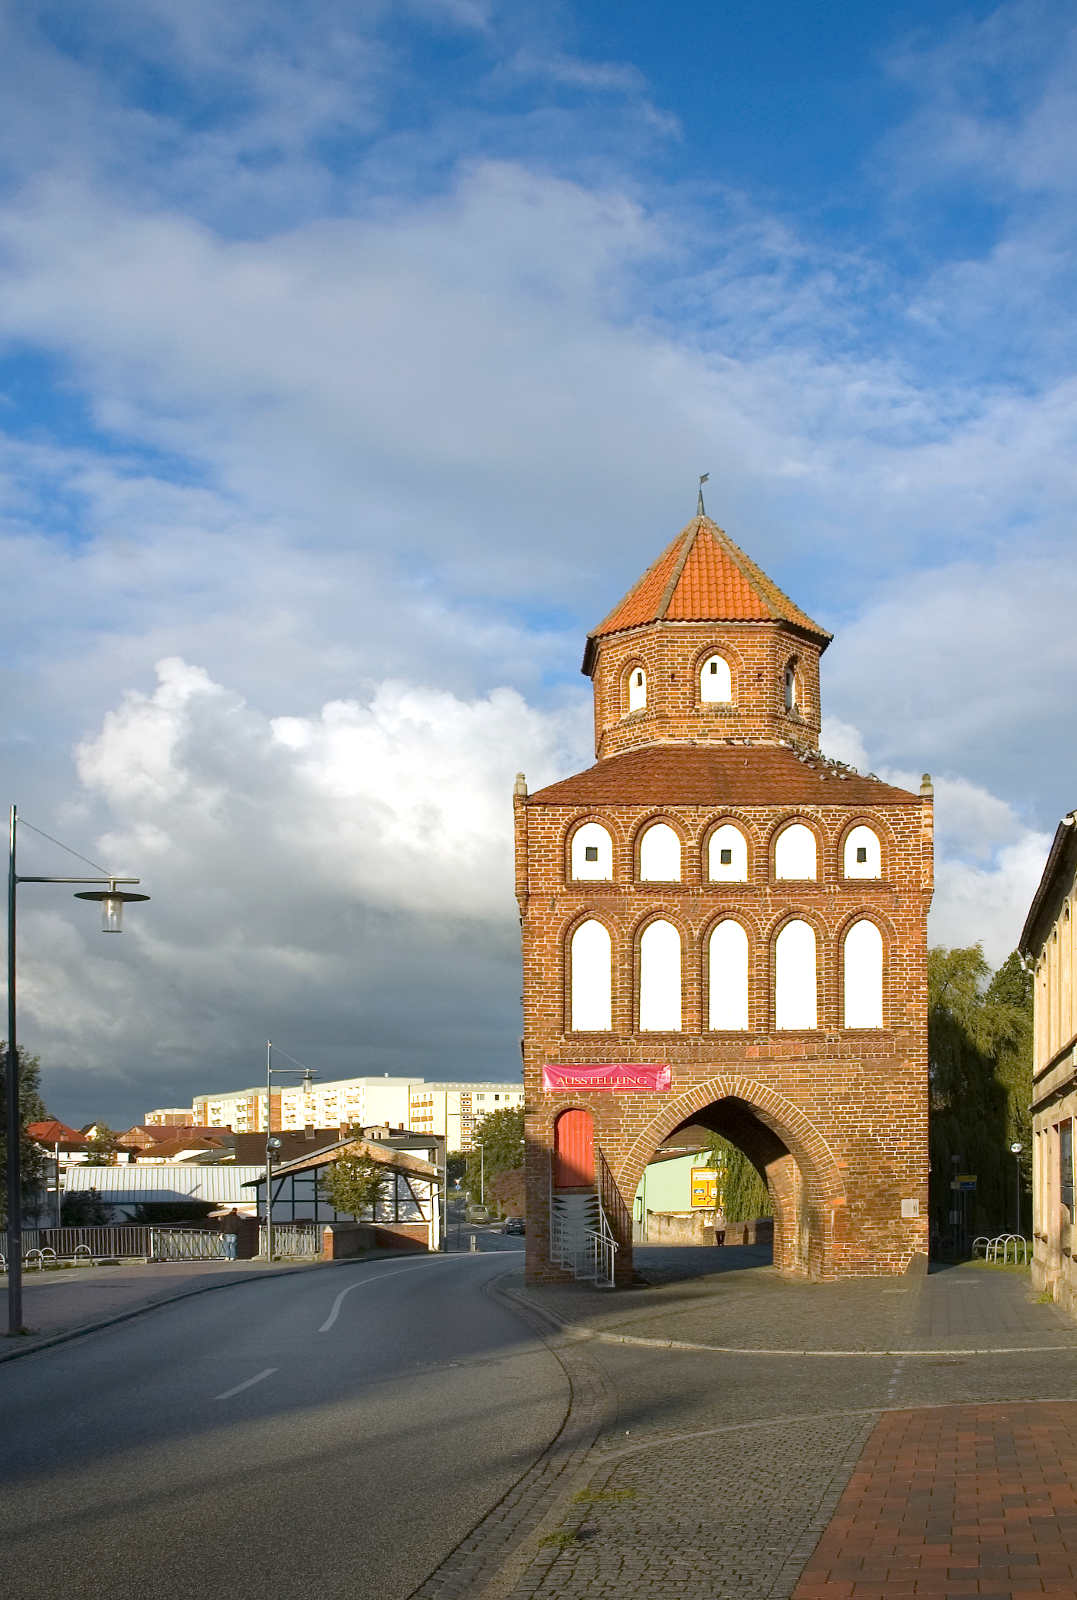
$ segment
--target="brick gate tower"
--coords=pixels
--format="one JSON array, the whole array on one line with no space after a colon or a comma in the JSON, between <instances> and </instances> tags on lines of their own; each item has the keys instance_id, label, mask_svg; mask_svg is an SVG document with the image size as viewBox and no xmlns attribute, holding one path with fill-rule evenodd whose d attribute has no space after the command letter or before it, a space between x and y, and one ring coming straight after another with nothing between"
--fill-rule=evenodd
<instances>
[{"instance_id":1,"label":"brick gate tower","mask_svg":"<svg viewBox=\"0 0 1077 1600\"><path fill-rule=\"evenodd\" d=\"M722 1134L745 1153L768 1184L775 1215L775 1263L782 1271L820 1278L902 1273L927 1255L926 918L932 890L932 789L926 777L917 796L820 755L819 660L831 637L778 588L701 509L587 640L582 669L593 681L597 763L530 796L522 774L515 785L516 883L523 937L528 1276L533 1282L615 1268L617 1282L632 1277L632 1204L643 1171L663 1142L692 1125Z\"/></svg>"}]
</instances>

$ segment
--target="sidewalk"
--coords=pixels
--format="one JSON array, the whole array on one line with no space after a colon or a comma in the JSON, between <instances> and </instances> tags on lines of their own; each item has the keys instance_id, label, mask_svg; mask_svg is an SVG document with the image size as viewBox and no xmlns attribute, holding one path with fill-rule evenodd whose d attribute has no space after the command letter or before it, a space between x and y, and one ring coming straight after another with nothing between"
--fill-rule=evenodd
<instances>
[{"instance_id":1,"label":"sidewalk","mask_svg":"<svg viewBox=\"0 0 1077 1600\"><path fill-rule=\"evenodd\" d=\"M524 1289L521 1277L505 1284L508 1294L561 1327L561 1347L595 1364L610 1388L612 1411L585 1464L533 1540L529 1559L510 1587L488 1590L501 1600L612 1600L625 1594L693 1600L940 1600L975 1595L985 1600L1074 1600L1077 1592L1077 1326L1056 1307L1034 1300L1025 1274L967 1265L921 1277L824 1285L782 1282L755 1251L724 1252L717 1272L713 1253L700 1253L699 1275L672 1279L679 1253L638 1252L652 1285L612 1294L579 1284Z\"/></svg>"},{"instance_id":2,"label":"sidewalk","mask_svg":"<svg viewBox=\"0 0 1077 1600\"><path fill-rule=\"evenodd\" d=\"M29 1332L21 1338L0 1337L0 1360L5 1360L125 1318L176 1299L260 1277L316 1267L319 1262L284 1262L270 1266L254 1261L127 1263L40 1271L23 1269L23 1321ZM7 1276L0 1273L0 1301L6 1292Z\"/></svg>"}]
</instances>

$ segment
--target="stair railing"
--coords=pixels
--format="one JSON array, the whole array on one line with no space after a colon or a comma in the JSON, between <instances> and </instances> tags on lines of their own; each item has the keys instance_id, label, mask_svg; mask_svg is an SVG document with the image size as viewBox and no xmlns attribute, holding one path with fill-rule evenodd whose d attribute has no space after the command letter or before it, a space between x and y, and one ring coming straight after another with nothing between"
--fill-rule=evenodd
<instances>
[{"instance_id":1,"label":"stair railing","mask_svg":"<svg viewBox=\"0 0 1077 1600\"><path fill-rule=\"evenodd\" d=\"M632 1237L631 1213L623 1198L600 1146L595 1144L596 1187L601 1209L607 1219L614 1239L620 1245L628 1245Z\"/></svg>"}]
</instances>

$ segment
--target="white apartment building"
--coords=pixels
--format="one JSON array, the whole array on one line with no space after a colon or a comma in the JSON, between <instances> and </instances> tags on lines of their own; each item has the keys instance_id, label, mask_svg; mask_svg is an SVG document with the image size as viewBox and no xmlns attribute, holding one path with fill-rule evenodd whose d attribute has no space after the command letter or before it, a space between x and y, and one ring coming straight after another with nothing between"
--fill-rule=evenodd
<instances>
[{"instance_id":1,"label":"white apartment building","mask_svg":"<svg viewBox=\"0 0 1077 1600\"><path fill-rule=\"evenodd\" d=\"M382 1077L351 1078L326 1082L315 1080L306 1088L301 1082L290 1084L273 1083L270 1098L271 1127L275 1130L300 1130L307 1126L325 1127L384 1124L406 1127L409 1088L421 1079ZM236 1132L266 1132L266 1090L264 1084L231 1092L195 1096L191 1113L196 1126L230 1127Z\"/></svg>"},{"instance_id":2,"label":"white apartment building","mask_svg":"<svg viewBox=\"0 0 1077 1600\"><path fill-rule=\"evenodd\" d=\"M483 1117L497 1110L522 1108L524 1103L523 1083L445 1083L420 1081L410 1090L408 1125L412 1132L445 1135L448 1151L467 1151L471 1149L474 1128Z\"/></svg>"},{"instance_id":3,"label":"white apartment building","mask_svg":"<svg viewBox=\"0 0 1077 1600\"><path fill-rule=\"evenodd\" d=\"M355 1077L326 1082L274 1084L271 1094L271 1130L300 1130L308 1126L320 1127L390 1125L421 1133L445 1136L449 1150L470 1150L475 1123L491 1111L522 1108L524 1099L522 1083L460 1082L427 1082L424 1078ZM265 1085L235 1091L195 1096L189 1117L193 1126L230 1128L238 1133L267 1131ZM161 1110L147 1112L144 1119L149 1125L163 1119Z\"/></svg>"}]
</instances>

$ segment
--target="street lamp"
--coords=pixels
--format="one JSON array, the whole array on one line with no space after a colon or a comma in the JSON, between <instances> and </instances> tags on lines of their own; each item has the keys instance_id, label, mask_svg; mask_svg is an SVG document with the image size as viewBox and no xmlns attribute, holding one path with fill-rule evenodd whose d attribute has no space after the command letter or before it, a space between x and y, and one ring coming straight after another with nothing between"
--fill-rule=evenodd
<instances>
[{"instance_id":1,"label":"street lamp","mask_svg":"<svg viewBox=\"0 0 1077 1600\"><path fill-rule=\"evenodd\" d=\"M1021 1236L1021 1183L1020 1156L1024 1145L1019 1141L1013 1141L1010 1146L1010 1150L1015 1158L1015 1177L1016 1181L1015 1192L1016 1207L1015 1211L1016 1217L1016 1233Z\"/></svg>"},{"instance_id":2,"label":"street lamp","mask_svg":"<svg viewBox=\"0 0 1077 1600\"><path fill-rule=\"evenodd\" d=\"M275 1154L281 1147L281 1140L272 1136L272 1076L303 1074L303 1088L308 1090L315 1076L310 1069L297 1062L291 1067L277 1067L272 1065L273 1046L271 1041L266 1040L266 1111L265 1115L266 1141L265 1171L266 1177L266 1260L271 1263L274 1258L274 1232L272 1216L272 1194L271 1189L272 1165ZM295 1061L278 1047L278 1053L285 1055L288 1060Z\"/></svg>"},{"instance_id":3,"label":"street lamp","mask_svg":"<svg viewBox=\"0 0 1077 1600\"><path fill-rule=\"evenodd\" d=\"M480 1205L484 1205L484 1146L481 1141L473 1140L473 1147L478 1149L480 1153Z\"/></svg>"},{"instance_id":4,"label":"street lamp","mask_svg":"<svg viewBox=\"0 0 1077 1600\"><path fill-rule=\"evenodd\" d=\"M148 895L128 892L120 886L140 883L139 878L114 876L48 835L41 835L75 857L96 868L102 875L94 878L21 875L16 872L16 839L19 822L16 805L11 805L9 823L8 932L7 951L8 1028L6 1086L7 1194L8 1324L9 1335L22 1333L22 1222L21 1199L21 1126L16 1016L16 891L19 884L90 884L104 887L76 892L75 898L97 901L102 905L102 932L122 932L123 904L150 899ZM22 823L34 832L41 832L30 824Z\"/></svg>"}]
</instances>

